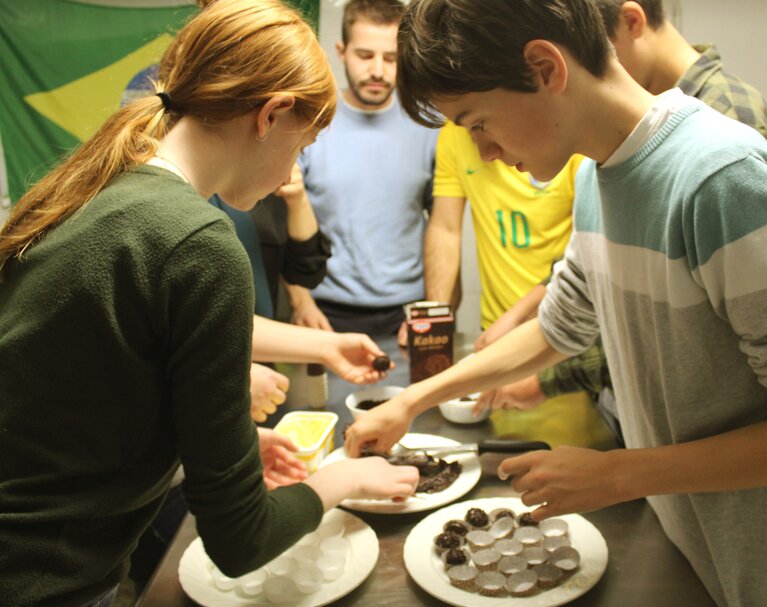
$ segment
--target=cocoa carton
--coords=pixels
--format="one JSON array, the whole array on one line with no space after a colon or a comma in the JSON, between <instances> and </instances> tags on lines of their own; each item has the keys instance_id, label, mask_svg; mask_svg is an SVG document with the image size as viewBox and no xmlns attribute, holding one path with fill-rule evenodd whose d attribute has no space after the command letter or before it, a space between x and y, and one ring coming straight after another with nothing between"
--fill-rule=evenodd
<instances>
[{"instance_id":1,"label":"cocoa carton","mask_svg":"<svg viewBox=\"0 0 767 607\"><path fill-rule=\"evenodd\" d=\"M408 350L410 365L410 379L411 383L423 380L448 368L453 364L453 350L455 327L455 320L450 305L445 303L429 301L422 301L409 304L405 308L408 332Z\"/></svg>"}]
</instances>

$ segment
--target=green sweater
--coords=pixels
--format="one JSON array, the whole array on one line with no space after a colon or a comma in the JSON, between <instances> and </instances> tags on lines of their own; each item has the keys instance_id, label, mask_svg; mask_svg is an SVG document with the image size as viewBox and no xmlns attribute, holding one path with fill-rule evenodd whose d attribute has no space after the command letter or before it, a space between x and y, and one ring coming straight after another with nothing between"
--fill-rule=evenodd
<instances>
[{"instance_id":1,"label":"green sweater","mask_svg":"<svg viewBox=\"0 0 767 607\"><path fill-rule=\"evenodd\" d=\"M270 560L319 523L323 510L318 496L304 483L266 493L256 431L249 417L249 370L254 299L250 265L228 219L176 176L160 168L142 167L119 177L82 210L27 251L23 262L7 263L0 284L0 605L83 605L118 583L127 571L130 553L159 508L180 459L185 469L184 492L209 555L227 575L237 576Z\"/></svg>"}]
</instances>

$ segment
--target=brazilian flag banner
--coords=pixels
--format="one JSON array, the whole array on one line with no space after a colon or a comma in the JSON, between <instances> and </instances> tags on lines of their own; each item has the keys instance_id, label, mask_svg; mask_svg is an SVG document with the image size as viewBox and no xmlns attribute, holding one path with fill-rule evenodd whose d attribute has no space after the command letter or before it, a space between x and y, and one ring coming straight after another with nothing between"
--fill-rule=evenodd
<instances>
[{"instance_id":1,"label":"brazilian flag banner","mask_svg":"<svg viewBox=\"0 0 767 607\"><path fill-rule=\"evenodd\" d=\"M127 101L144 93L158 61L175 34L198 9L193 0L0 0L0 135L7 185L0 183L0 195L15 201L60 158L94 133L107 117ZM291 4L299 8L316 29L319 16L319 0L294 0Z\"/></svg>"}]
</instances>

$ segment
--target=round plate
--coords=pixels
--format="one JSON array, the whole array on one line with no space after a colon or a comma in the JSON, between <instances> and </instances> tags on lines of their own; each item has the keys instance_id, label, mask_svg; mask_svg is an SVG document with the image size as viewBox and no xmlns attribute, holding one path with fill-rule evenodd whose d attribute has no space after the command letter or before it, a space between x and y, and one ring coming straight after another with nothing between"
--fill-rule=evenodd
<instances>
[{"instance_id":1,"label":"round plate","mask_svg":"<svg viewBox=\"0 0 767 607\"><path fill-rule=\"evenodd\" d=\"M454 504L431 514L419 522L407 536L404 547L404 561L410 575L420 587L433 596L451 605L462 607L553 607L565 604L584 594L596 584L606 570L608 550L603 536L596 527L580 515L566 515L558 517L567 521L572 545L580 553L581 561L579 570L562 584L529 597L520 598L510 597L488 597L462 590L451 585L445 572L444 564L433 549L433 538L441 532L444 523L452 519L462 519L469 508L481 508L488 512L496 508L507 507L518 513L530 510L516 497L471 500Z\"/></svg>"},{"instance_id":2,"label":"round plate","mask_svg":"<svg viewBox=\"0 0 767 607\"><path fill-rule=\"evenodd\" d=\"M478 456L474 453L461 453L442 457L447 462L459 461L463 468L461 473L454 483L443 491L432 493L418 493L402 502L394 502L390 500L352 499L344 500L341 504L344 508L364 512L396 514L419 512L436 508L451 503L468 493L477 483L481 476L481 466ZM456 446L461 443L444 437L428 434L408 433L400 440L400 444L410 448L415 448L429 446ZM319 466L322 467L347 458L345 450L342 446L328 455Z\"/></svg>"},{"instance_id":3,"label":"round plate","mask_svg":"<svg viewBox=\"0 0 767 607\"><path fill-rule=\"evenodd\" d=\"M295 607L322 607L346 595L362 583L372 571L378 559L379 543L374 531L365 523L354 515L339 509L332 509L324 515L323 522L337 519L342 521L345 529L344 537L350 541L351 550L344 573L336 581L323 583L319 591L308 595L303 595L301 600L290 604ZM201 539L197 537L185 551L179 563L179 579L182 587L188 596L204 607L240 607L260 605L273 605L264 596L248 597L239 594L237 590L221 591L213 583L210 570L210 559L205 552Z\"/></svg>"}]
</instances>

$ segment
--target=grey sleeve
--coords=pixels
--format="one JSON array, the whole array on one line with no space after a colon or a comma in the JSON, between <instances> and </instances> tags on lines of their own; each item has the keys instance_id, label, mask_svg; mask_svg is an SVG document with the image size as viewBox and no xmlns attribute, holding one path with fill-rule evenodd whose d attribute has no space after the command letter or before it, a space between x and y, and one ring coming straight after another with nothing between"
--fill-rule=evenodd
<instances>
[{"instance_id":1,"label":"grey sleeve","mask_svg":"<svg viewBox=\"0 0 767 607\"><path fill-rule=\"evenodd\" d=\"M577 233L574 231L563 260L555 265L554 273L547 288L547 293L538 310L538 318L545 338L557 350L565 354L576 355L586 350L594 344L599 335L599 327L588 284L583 271L578 261Z\"/></svg>"}]
</instances>

